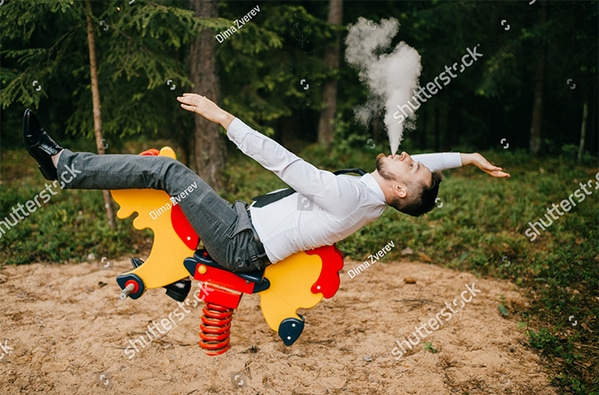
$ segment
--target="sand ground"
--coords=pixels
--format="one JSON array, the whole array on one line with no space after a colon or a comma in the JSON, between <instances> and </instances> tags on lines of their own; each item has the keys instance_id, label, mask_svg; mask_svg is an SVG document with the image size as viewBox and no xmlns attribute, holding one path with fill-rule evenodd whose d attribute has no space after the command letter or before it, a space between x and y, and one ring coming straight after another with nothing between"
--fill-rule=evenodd
<instances>
[{"instance_id":1,"label":"sand ground","mask_svg":"<svg viewBox=\"0 0 599 395\"><path fill-rule=\"evenodd\" d=\"M135 353L125 354L126 348L148 330L148 325L167 317L179 306L161 290L150 290L138 300L120 300L115 277L130 268L129 261L95 262L73 265L35 264L3 268L0 272L0 304L3 318L0 322L0 392L4 394L95 394L112 393L135 394L507 394L555 394L538 355L525 345L525 334L519 330L513 314L506 319L499 314L498 305L502 295L512 310L526 305L527 301L513 284L485 279L424 263L405 262L377 263L351 280L346 272L341 273L341 286L336 296L304 312L307 327L295 345L286 348L275 332L269 329L261 315L258 295L245 295L233 319L231 349L220 357L207 357L197 344L201 307L192 308L172 329ZM416 327L438 316L443 318L443 325L416 332ZM420 343L404 353L395 346L409 336ZM443 310L457 298L455 313ZM460 296L468 287L476 289L465 294L466 303L461 303ZM345 270L355 267L360 262L346 261Z\"/></svg>"}]
</instances>

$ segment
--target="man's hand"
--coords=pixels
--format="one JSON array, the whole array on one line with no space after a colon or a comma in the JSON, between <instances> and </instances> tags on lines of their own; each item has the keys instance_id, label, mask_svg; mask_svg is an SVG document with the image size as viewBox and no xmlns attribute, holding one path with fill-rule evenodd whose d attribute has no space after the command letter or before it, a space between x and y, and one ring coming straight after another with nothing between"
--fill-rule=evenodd
<instances>
[{"instance_id":1,"label":"man's hand","mask_svg":"<svg viewBox=\"0 0 599 395\"><path fill-rule=\"evenodd\" d=\"M181 107L186 110L196 113L213 122L221 124L226 130L235 117L222 109L212 101L203 96L193 93L184 93L183 96L177 97L177 100L181 103Z\"/></svg>"},{"instance_id":2,"label":"man's hand","mask_svg":"<svg viewBox=\"0 0 599 395\"><path fill-rule=\"evenodd\" d=\"M498 167L493 165L479 153L470 153L468 154L460 153L463 166L469 165L473 165L477 167L481 170L490 175L494 177L501 178L510 177L510 174L503 172L501 167Z\"/></svg>"}]
</instances>

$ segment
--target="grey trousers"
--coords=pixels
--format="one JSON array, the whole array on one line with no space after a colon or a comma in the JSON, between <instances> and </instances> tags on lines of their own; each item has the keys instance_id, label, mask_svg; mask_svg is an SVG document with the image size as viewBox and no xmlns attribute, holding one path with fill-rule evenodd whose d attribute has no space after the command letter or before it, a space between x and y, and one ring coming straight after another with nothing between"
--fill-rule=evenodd
<instances>
[{"instance_id":1,"label":"grey trousers","mask_svg":"<svg viewBox=\"0 0 599 395\"><path fill-rule=\"evenodd\" d=\"M162 190L171 196L176 198L179 205L192 226L203 242L207 251L216 262L232 271L245 272L264 268L269 262L253 227L244 202L238 201L232 204L222 198L194 172L181 163L171 158L159 156L117 155L98 155L91 153L74 153L66 148L61 155L57 167L59 175L65 171L74 175L73 179L64 185L64 189L97 189L114 190L118 189L147 188ZM189 192L191 184L198 187ZM179 195L187 189L186 193Z\"/></svg>"}]
</instances>

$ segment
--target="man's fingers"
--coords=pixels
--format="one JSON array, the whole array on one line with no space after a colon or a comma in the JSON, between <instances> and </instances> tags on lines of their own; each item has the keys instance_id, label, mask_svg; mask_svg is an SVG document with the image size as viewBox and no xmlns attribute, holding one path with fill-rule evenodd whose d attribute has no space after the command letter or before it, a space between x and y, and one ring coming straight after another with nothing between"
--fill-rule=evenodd
<instances>
[{"instance_id":1,"label":"man's fingers","mask_svg":"<svg viewBox=\"0 0 599 395\"><path fill-rule=\"evenodd\" d=\"M193 110L193 106L188 105L184 104L181 104L181 107L186 110L191 111Z\"/></svg>"},{"instance_id":2,"label":"man's fingers","mask_svg":"<svg viewBox=\"0 0 599 395\"><path fill-rule=\"evenodd\" d=\"M181 97L177 97L177 100L182 103L188 104L192 104L194 102L194 98L191 96L179 96Z\"/></svg>"},{"instance_id":3,"label":"man's fingers","mask_svg":"<svg viewBox=\"0 0 599 395\"><path fill-rule=\"evenodd\" d=\"M180 105L183 109L191 112L195 112L197 108L197 106L193 101L188 98L180 97L176 99L181 103Z\"/></svg>"},{"instance_id":4,"label":"man's fingers","mask_svg":"<svg viewBox=\"0 0 599 395\"><path fill-rule=\"evenodd\" d=\"M492 172L488 173L494 177L501 178L509 178L510 176L510 174L502 171L494 171Z\"/></svg>"},{"instance_id":5,"label":"man's fingers","mask_svg":"<svg viewBox=\"0 0 599 395\"><path fill-rule=\"evenodd\" d=\"M185 93L181 96L177 97L177 100L182 103L184 103L191 106L195 105L197 106L200 102L202 98L203 97L199 95L194 93Z\"/></svg>"},{"instance_id":6,"label":"man's fingers","mask_svg":"<svg viewBox=\"0 0 599 395\"><path fill-rule=\"evenodd\" d=\"M495 167L492 173L492 175L499 178L510 177L509 173L504 172L502 168L500 167Z\"/></svg>"}]
</instances>

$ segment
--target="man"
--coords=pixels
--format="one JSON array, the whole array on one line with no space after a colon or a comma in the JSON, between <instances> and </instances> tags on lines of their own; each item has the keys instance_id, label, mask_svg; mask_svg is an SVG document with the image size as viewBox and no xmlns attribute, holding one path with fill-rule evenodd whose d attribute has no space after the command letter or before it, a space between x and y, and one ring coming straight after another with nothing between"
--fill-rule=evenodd
<instances>
[{"instance_id":1,"label":"man","mask_svg":"<svg viewBox=\"0 0 599 395\"><path fill-rule=\"evenodd\" d=\"M25 111L23 126L24 140L28 151L38 162L43 175L51 181L67 171L74 175L69 182L63 184L65 189L116 189L149 188L163 190L177 199L185 215L203 242L207 251L216 262L233 271L243 272L264 268L267 264L275 263L297 252L336 243L381 216L387 204L410 215L419 216L431 210L434 206L441 178L439 171L466 165L474 165L494 177L510 177L502 169L491 164L479 154L448 153L411 156L404 152L394 156L377 155L376 169L359 177L346 175L336 176L331 172L320 170L288 151L273 140L255 131L208 99L197 94L187 93L177 98L183 109L193 112L221 125L227 130L228 137L246 154L274 173L297 192L267 204L254 204L250 206L243 202L231 204L223 199L189 168L171 158L130 155L97 155L89 153L75 153L62 147L48 135L30 110ZM198 186L190 193L188 187L192 184Z\"/></svg>"}]
</instances>

